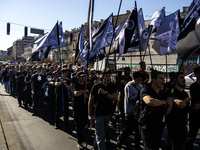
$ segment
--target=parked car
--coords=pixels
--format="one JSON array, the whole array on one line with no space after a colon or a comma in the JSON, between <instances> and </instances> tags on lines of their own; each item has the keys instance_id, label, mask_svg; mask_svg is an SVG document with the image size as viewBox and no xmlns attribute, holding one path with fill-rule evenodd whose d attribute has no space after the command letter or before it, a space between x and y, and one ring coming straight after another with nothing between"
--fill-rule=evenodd
<instances>
[{"instance_id":1,"label":"parked car","mask_svg":"<svg viewBox=\"0 0 200 150\"><path fill-rule=\"evenodd\" d=\"M195 82L196 81L196 77L194 73L194 72L191 73L185 76L186 84L186 88L189 88L191 84Z\"/></svg>"}]
</instances>

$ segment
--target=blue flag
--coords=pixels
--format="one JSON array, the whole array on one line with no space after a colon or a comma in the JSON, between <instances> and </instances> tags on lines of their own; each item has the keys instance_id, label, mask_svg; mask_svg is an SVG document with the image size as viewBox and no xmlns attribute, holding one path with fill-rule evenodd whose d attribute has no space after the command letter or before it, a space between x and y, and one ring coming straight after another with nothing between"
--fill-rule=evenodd
<instances>
[{"instance_id":1,"label":"blue flag","mask_svg":"<svg viewBox=\"0 0 200 150\"><path fill-rule=\"evenodd\" d=\"M113 21L112 20L113 20L113 14L112 14L108 17L108 19L105 20L105 22L102 24L102 27L99 28L99 31L96 32L98 35L95 34L93 39L94 41L93 42L94 42L93 49L89 52L89 59L93 57L96 55L102 53L102 51L100 52L100 50L104 49L106 47L111 45L112 36L113 36ZM100 33L98 34L98 32ZM95 37L95 35L97 36ZM100 32L100 31L102 31Z\"/></svg>"},{"instance_id":2,"label":"blue flag","mask_svg":"<svg viewBox=\"0 0 200 150\"><path fill-rule=\"evenodd\" d=\"M59 46L58 42L58 38L57 27L58 27L57 22L56 24L52 30L47 35L37 47L36 50L38 50L45 47L52 46Z\"/></svg>"},{"instance_id":3,"label":"blue flag","mask_svg":"<svg viewBox=\"0 0 200 150\"><path fill-rule=\"evenodd\" d=\"M48 33L36 41L34 42L38 44L37 48L33 51L31 57L32 57L32 61L38 61L42 58L47 58L50 51L50 49L58 48L60 45L60 47L62 46L66 46L66 44L63 32L62 26L62 22L61 21L59 25L58 26L58 22L57 22L53 29ZM59 36L59 40L58 42L58 38Z\"/></svg>"},{"instance_id":4,"label":"blue flag","mask_svg":"<svg viewBox=\"0 0 200 150\"><path fill-rule=\"evenodd\" d=\"M79 58L81 53L82 53L84 46L84 33L83 26L82 24L81 28L77 43L76 48L75 59L74 63L76 63L77 62Z\"/></svg>"},{"instance_id":5,"label":"blue flag","mask_svg":"<svg viewBox=\"0 0 200 150\"><path fill-rule=\"evenodd\" d=\"M179 10L175 12L174 13L163 18L162 22L160 26L154 36L155 39L160 40L160 55L168 54L169 53L176 48L177 39L179 34L180 34L179 14Z\"/></svg>"},{"instance_id":6,"label":"blue flag","mask_svg":"<svg viewBox=\"0 0 200 150\"><path fill-rule=\"evenodd\" d=\"M162 20L165 15L165 7L164 7L160 9L159 9L152 15L150 25L152 25L156 27L156 28L159 27Z\"/></svg>"}]
</instances>

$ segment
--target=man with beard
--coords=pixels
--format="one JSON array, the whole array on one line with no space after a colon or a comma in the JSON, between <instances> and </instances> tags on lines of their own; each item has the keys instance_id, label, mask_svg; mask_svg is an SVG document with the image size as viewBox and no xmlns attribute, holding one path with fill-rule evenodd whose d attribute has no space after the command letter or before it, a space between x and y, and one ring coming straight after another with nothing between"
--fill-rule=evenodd
<instances>
[{"instance_id":1,"label":"man with beard","mask_svg":"<svg viewBox=\"0 0 200 150\"><path fill-rule=\"evenodd\" d=\"M95 137L94 146L97 144L98 149L106 149L105 138L107 131L110 118L113 113L113 105L116 100L117 102L117 92L116 88L114 84L110 82L111 71L108 69L104 69L102 72L103 77L103 81L94 85L91 91L91 93L89 97L88 110L88 119L91 121L93 121L93 116L94 104L96 104L96 108L95 109L96 111L94 121L95 119Z\"/></svg>"},{"instance_id":2,"label":"man with beard","mask_svg":"<svg viewBox=\"0 0 200 150\"><path fill-rule=\"evenodd\" d=\"M138 118L138 122L140 134L142 140L144 144L144 148L142 149L148 150L152 149L153 150L158 150L160 146L162 133L164 126L163 119L164 115L168 115L171 110L172 106L172 101L171 97L169 97L165 96L161 89L164 87L165 79L164 80L164 75L162 72L158 71L154 71L152 74L152 82L151 86L144 87L141 91L140 106L140 114Z\"/></svg>"},{"instance_id":3,"label":"man with beard","mask_svg":"<svg viewBox=\"0 0 200 150\"><path fill-rule=\"evenodd\" d=\"M182 72L178 72L176 73L175 73L174 77L177 81L175 85L173 93L172 92L173 105L172 109L168 116L166 116L166 120L167 128L170 140L172 144L172 149L175 150L182 150L185 143L187 134L187 126L186 128L187 121L187 117L189 109L189 103L191 100L192 99L188 96L187 92L184 91L185 83L185 78L183 73Z\"/></svg>"},{"instance_id":4,"label":"man with beard","mask_svg":"<svg viewBox=\"0 0 200 150\"><path fill-rule=\"evenodd\" d=\"M69 100L69 92L71 88L70 85L70 80L67 78L68 74L68 70L67 68L63 68L62 71L62 78L58 78L55 84L56 86L56 127L59 128L60 128L60 117L63 109L64 115L64 129L65 131L69 131Z\"/></svg>"},{"instance_id":5,"label":"man with beard","mask_svg":"<svg viewBox=\"0 0 200 150\"><path fill-rule=\"evenodd\" d=\"M82 132L84 128L87 123L88 119L88 96L89 94L88 85L86 90L85 92L86 81L85 83L86 75L84 72L81 71L77 73L77 76L78 82L74 84L74 90L73 88L74 97L73 104L74 118L76 129L78 141L78 144L77 146L79 149L84 146L82 144L83 141Z\"/></svg>"},{"instance_id":6,"label":"man with beard","mask_svg":"<svg viewBox=\"0 0 200 150\"><path fill-rule=\"evenodd\" d=\"M26 100L24 98L24 91L23 93L25 85L25 84L24 80L27 74L27 72L25 70L24 66L20 66L20 71L16 73L16 79L18 82L17 86L18 98L18 103L20 108L21 106L21 101L24 100L22 101ZM25 103L24 104L25 106Z\"/></svg>"}]
</instances>

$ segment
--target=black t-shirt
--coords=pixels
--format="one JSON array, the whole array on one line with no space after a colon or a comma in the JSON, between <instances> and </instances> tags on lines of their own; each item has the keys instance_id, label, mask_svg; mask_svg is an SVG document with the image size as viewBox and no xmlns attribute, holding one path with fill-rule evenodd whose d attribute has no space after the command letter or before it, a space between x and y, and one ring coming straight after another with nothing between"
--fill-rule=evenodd
<instances>
[{"instance_id":1,"label":"black t-shirt","mask_svg":"<svg viewBox=\"0 0 200 150\"><path fill-rule=\"evenodd\" d=\"M5 70L6 71L3 71L2 76L3 78L4 83L5 82L9 81L8 73L9 72Z\"/></svg>"},{"instance_id":2,"label":"black t-shirt","mask_svg":"<svg viewBox=\"0 0 200 150\"><path fill-rule=\"evenodd\" d=\"M72 69L68 71L68 79L71 79L72 76L71 76L74 72L74 70Z\"/></svg>"},{"instance_id":3,"label":"black t-shirt","mask_svg":"<svg viewBox=\"0 0 200 150\"><path fill-rule=\"evenodd\" d=\"M195 82L191 84L190 89L190 94L192 99L191 104L191 105L193 108L195 104L198 103L200 104L200 99L199 94L200 84L196 82Z\"/></svg>"},{"instance_id":4,"label":"black t-shirt","mask_svg":"<svg viewBox=\"0 0 200 150\"><path fill-rule=\"evenodd\" d=\"M58 102L62 102L62 83L61 86L56 87L57 100ZM64 100L69 100L69 92L65 86L64 85L63 83L63 92ZM68 84L66 85L70 85L70 80L67 78L62 80L64 81ZM61 78L58 78L57 81L57 82L61 82L60 81Z\"/></svg>"},{"instance_id":5,"label":"black t-shirt","mask_svg":"<svg viewBox=\"0 0 200 150\"><path fill-rule=\"evenodd\" d=\"M29 83L24 84L27 86L27 90L30 91L31 91L31 82ZM27 81L31 81L31 76L29 75L25 77L26 82Z\"/></svg>"},{"instance_id":6,"label":"black t-shirt","mask_svg":"<svg viewBox=\"0 0 200 150\"><path fill-rule=\"evenodd\" d=\"M86 103L87 106L88 99L86 99L85 103L84 101L84 94L83 94L79 96L75 96L74 94L74 102L73 103L74 107L80 107L78 108L85 106ZM82 85L77 82L78 83L75 83L73 90L74 91L86 90L85 89L85 83ZM88 95L90 94L88 93L87 93ZM87 88L88 90L88 85Z\"/></svg>"},{"instance_id":7,"label":"black t-shirt","mask_svg":"<svg viewBox=\"0 0 200 150\"><path fill-rule=\"evenodd\" d=\"M50 84L48 86L48 91L50 99L54 99L55 97L55 91L56 87ZM49 82L54 82L55 83L57 81L53 79Z\"/></svg>"},{"instance_id":8,"label":"black t-shirt","mask_svg":"<svg viewBox=\"0 0 200 150\"><path fill-rule=\"evenodd\" d=\"M43 74L39 75L38 74L34 74L31 79L31 82L35 83L34 84L34 94L35 92L36 96L43 97L44 95L44 89L42 87L43 85L46 81L45 76Z\"/></svg>"},{"instance_id":9,"label":"black t-shirt","mask_svg":"<svg viewBox=\"0 0 200 150\"><path fill-rule=\"evenodd\" d=\"M72 73L71 76L71 82L74 84L79 81L77 81L76 73Z\"/></svg>"},{"instance_id":10,"label":"black t-shirt","mask_svg":"<svg viewBox=\"0 0 200 150\"><path fill-rule=\"evenodd\" d=\"M199 110L195 110L194 112L194 105L197 103L199 103L200 105L200 99L199 94L200 84L196 83L198 82L193 82L195 83L191 84L190 89L190 95L192 99L191 104L192 108L193 108L192 112L194 115L194 113L198 116L195 117L200 117L200 108Z\"/></svg>"},{"instance_id":11,"label":"black t-shirt","mask_svg":"<svg viewBox=\"0 0 200 150\"><path fill-rule=\"evenodd\" d=\"M19 77L17 80L17 82L18 83L17 86L18 86L18 89L23 89L25 85L25 83L24 80L27 74L27 72L25 71L24 72L18 72L16 74L17 77ZM22 75L21 77L20 75ZM20 77L19 76L20 76Z\"/></svg>"},{"instance_id":12,"label":"black t-shirt","mask_svg":"<svg viewBox=\"0 0 200 150\"><path fill-rule=\"evenodd\" d=\"M167 123L172 123L178 125L176 124L184 125L186 123L188 110L189 108L189 104L187 104L187 106L181 109L182 108L178 108L178 107L174 102L173 105L171 112L166 116L166 119ZM175 88L174 87L174 91L172 95L172 99L174 100L176 99L183 100L188 97L189 97L187 93L184 90L180 91Z\"/></svg>"},{"instance_id":13,"label":"black t-shirt","mask_svg":"<svg viewBox=\"0 0 200 150\"><path fill-rule=\"evenodd\" d=\"M141 90L141 96L140 94L141 100L141 105L145 107L146 107L147 111L146 121L145 123L146 125L155 126L155 127L157 126L161 126L163 123L163 117L165 113L165 108L163 106L159 106L153 107L146 105L144 101L143 100L144 97L148 95L149 95L153 98L161 100L166 100L167 96L168 95L165 95L163 91L161 91L158 93L157 94L151 86L147 87L146 87Z\"/></svg>"},{"instance_id":14,"label":"black t-shirt","mask_svg":"<svg viewBox=\"0 0 200 150\"><path fill-rule=\"evenodd\" d=\"M101 88L106 91L110 94L117 93L116 87L113 83L109 83L106 87L103 83L98 83L94 85L91 91L91 93L94 97L94 103L96 103L97 104L96 113L97 116L102 115L111 115L113 113L114 101L110 100L107 96L102 94L98 94L99 87L100 88Z\"/></svg>"}]
</instances>

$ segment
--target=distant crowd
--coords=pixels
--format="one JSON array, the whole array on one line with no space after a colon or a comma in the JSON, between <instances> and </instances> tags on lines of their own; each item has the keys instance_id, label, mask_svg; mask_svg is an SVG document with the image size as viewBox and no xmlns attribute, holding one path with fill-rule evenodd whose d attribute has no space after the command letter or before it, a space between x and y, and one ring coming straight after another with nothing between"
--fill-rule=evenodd
<instances>
[{"instance_id":1,"label":"distant crowd","mask_svg":"<svg viewBox=\"0 0 200 150\"><path fill-rule=\"evenodd\" d=\"M124 142L128 136L134 134L134 146L136 150L142 149L149 150L157 150L163 147L161 140L164 128L167 129L168 145L165 145L165 149L181 150L183 149L192 150L194 142L197 136L200 125L200 99L198 94L200 87L200 67L194 68L194 73L197 78L191 86L189 95L184 89L186 84L184 73L180 72L173 72L169 73L169 82L165 82L165 76L163 72L152 69L150 75L146 72L146 66L145 62L140 62L140 69L135 72L131 75L131 69L127 67L118 70L115 73L107 68L98 73L95 69L85 69L79 66L72 70L72 64L64 64L60 66L57 64L44 64L12 65L0 65L1 80L1 84L4 85L5 92L18 99L18 106L31 111L33 116L37 116L42 118L58 128L63 128L66 132L71 133L71 129L69 125L69 107L72 106L73 110L73 117L75 125L77 138L77 149L84 149L84 142L87 146L88 139L82 135L83 131L89 126L95 128L95 135L93 149L106 150L106 143L110 142L107 133L109 129L109 123L117 129L116 125L123 130L117 137L117 148L122 148ZM61 119L63 116L63 122Z\"/></svg>"}]
</instances>

